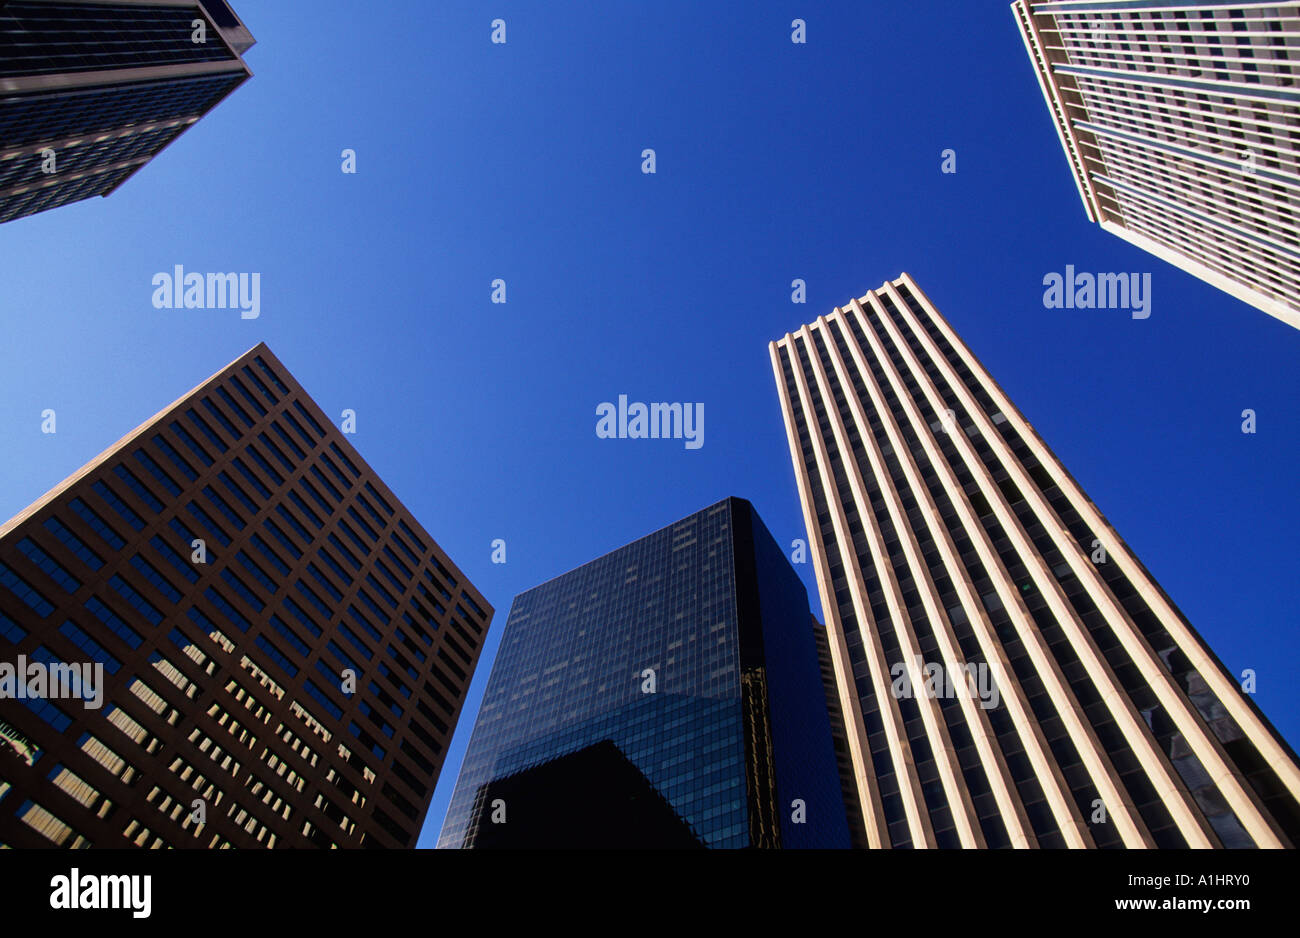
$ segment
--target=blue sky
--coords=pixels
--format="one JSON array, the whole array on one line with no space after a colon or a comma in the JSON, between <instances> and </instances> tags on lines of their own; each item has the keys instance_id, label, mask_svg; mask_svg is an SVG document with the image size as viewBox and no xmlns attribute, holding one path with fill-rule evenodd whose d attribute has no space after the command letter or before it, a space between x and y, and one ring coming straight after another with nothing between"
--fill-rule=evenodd
<instances>
[{"instance_id":1,"label":"blue sky","mask_svg":"<svg viewBox=\"0 0 1300 938\"><path fill-rule=\"evenodd\" d=\"M805 536L766 343L905 271L912 274L1230 669L1258 671L1257 702L1294 746L1300 734L1291 664L1299 659L1296 463L1300 450L1300 333L1088 224L1006 2L521 3L311 3L237 0L234 5L259 41L246 57L256 76L115 194L0 226L0 516L10 517L119 437L259 341L266 341L329 415L357 411L356 447L498 609L420 844L435 841L513 595L731 494L749 498L781 542ZM245 322L235 310L154 310L151 277L178 264L190 270L260 272L263 314ZM1151 272L1152 317L1136 322L1125 311L1044 309L1042 278L1073 263L1078 270ZM597 439L595 407L622 394L635 401L703 402L705 443ZM807 305L790 303L792 279L807 281ZM40 433L40 412L56 409L58 433ZM790 43L793 18L807 20L807 44ZM488 41L495 17L507 20L506 45ZM342 149L357 150L358 173L340 172ZM641 174L641 151L656 149L657 174ZM957 174L939 172L944 148L957 151ZM1258 433L1241 433L1242 409L1257 411ZM490 563L493 539L506 540L507 564ZM507 303L490 303L493 279L506 280ZM817 613L811 565L801 566Z\"/></svg>"}]
</instances>

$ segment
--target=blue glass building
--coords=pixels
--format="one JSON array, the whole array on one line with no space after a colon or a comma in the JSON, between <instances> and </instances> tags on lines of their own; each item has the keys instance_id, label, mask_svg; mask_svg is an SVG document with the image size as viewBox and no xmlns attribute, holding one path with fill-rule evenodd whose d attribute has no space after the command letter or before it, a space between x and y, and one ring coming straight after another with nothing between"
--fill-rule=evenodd
<instances>
[{"instance_id":1,"label":"blue glass building","mask_svg":"<svg viewBox=\"0 0 1300 938\"><path fill-rule=\"evenodd\" d=\"M440 839L441 847L848 847L849 838L806 589L748 501L731 497L515 597Z\"/></svg>"}]
</instances>

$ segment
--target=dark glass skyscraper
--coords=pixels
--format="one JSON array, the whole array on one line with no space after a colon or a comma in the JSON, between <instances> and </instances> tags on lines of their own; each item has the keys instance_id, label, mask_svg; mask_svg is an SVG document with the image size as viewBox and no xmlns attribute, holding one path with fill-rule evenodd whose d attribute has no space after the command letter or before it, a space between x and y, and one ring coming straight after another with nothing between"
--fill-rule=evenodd
<instances>
[{"instance_id":1,"label":"dark glass skyscraper","mask_svg":"<svg viewBox=\"0 0 1300 938\"><path fill-rule=\"evenodd\" d=\"M0 223L113 191L252 75L241 56L255 41L224 0L94 0L0 0Z\"/></svg>"},{"instance_id":2,"label":"dark glass skyscraper","mask_svg":"<svg viewBox=\"0 0 1300 938\"><path fill-rule=\"evenodd\" d=\"M748 502L731 497L516 597L439 842L442 847L687 847L846 847L849 841L807 596L800 580Z\"/></svg>"}]
</instances>

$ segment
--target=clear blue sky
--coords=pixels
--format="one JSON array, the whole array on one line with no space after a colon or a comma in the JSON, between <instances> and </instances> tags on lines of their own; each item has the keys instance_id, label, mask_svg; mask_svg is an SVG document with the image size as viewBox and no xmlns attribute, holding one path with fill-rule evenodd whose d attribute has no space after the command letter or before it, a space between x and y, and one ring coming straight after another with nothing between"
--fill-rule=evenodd
<instances>
[{"instance_id":1,"label":"clear blue sky","mask_svg":"<svg viewBox=\"0 0 1300 938\"><path fill-rule=\"evenodd\" d=\"M1259 705L1295 745L1300 727L1292 667L1299 660L1296 461L1300 451L1300 334L1088 224L1006 2L675 2L309 3L234 0L259 43L246 56L256 76L116 194L0 226L0 515L10 517L124 433L259 341L266 341L329 415L358 411L357 448L498 609L421 841L435 840L513 595L730 494L749 498L780 541L805 536L766 343L906 270L915 277L1231 670L1257 669ZM190 270L261 272L262 317L245 322L232 310L154 310L150 277L178 263ZM623 393L632 400L704 402L706 444L596 439L595 406ZM1069 263L1081 270L1152 272L1153 314L1043 308L1043 276ZM339 172L344 147L358 151L358 174ZM1244 407L1258 411L1258 434L1239 432ZM790 43L793 18L807 19L808 44ZM40 434L40 412L56 409L58 434ZM490 21L507 20L507 44L490 44ZM643 148L657 150L657 175L639 172ZM942 149L957 150L958 173L940 174ZM794 277L808 282L807 305L789 302ZM507 564L490 563L492 539L507 540ZM494 278L507 281L507 304L489 302ZM811 566L800 568L819 613Z\"/></svg>"}]
</instances>

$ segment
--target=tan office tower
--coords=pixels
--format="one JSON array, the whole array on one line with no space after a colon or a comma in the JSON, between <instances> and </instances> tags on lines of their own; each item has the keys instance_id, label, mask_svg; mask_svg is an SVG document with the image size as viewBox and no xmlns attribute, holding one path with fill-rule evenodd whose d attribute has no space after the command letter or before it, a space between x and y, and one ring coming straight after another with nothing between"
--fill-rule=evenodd
<instances>
[{"instance_id":1,"label":"tan office tower","mask_svg":"<svg viewBox=\"0 0 1300 938\"><path fill-rule=\"evenodd\" d=\"M259 345L119 441L0 529L0 844L12 847L413 847L419 833L493 610L265 346Z\"/></svg>"},{"instance_id":2,"label":"tan office tower","mask_svg":"<svg viewBox=\"0 0 1300 938\"><path fill-rule=\"evenodd\" d=\"M818 583L866 840L871 847L1205 847L1294 846L1300 839L1300 767L1291 751L994 381L906 274L770 345Z\"/></svg>"},{"instance_id":3,"label":"tan office tower","mask_svg":"<svg viewBox=\"0 0 1300 938\"><path fill-rule=\"evenodd\" d=\"M1300 326L1300 2L1209 2L1205 0L1017 0L1012 7L1088 216L1110 232L1292 326Z\"/></svg>"}]
</instances>

